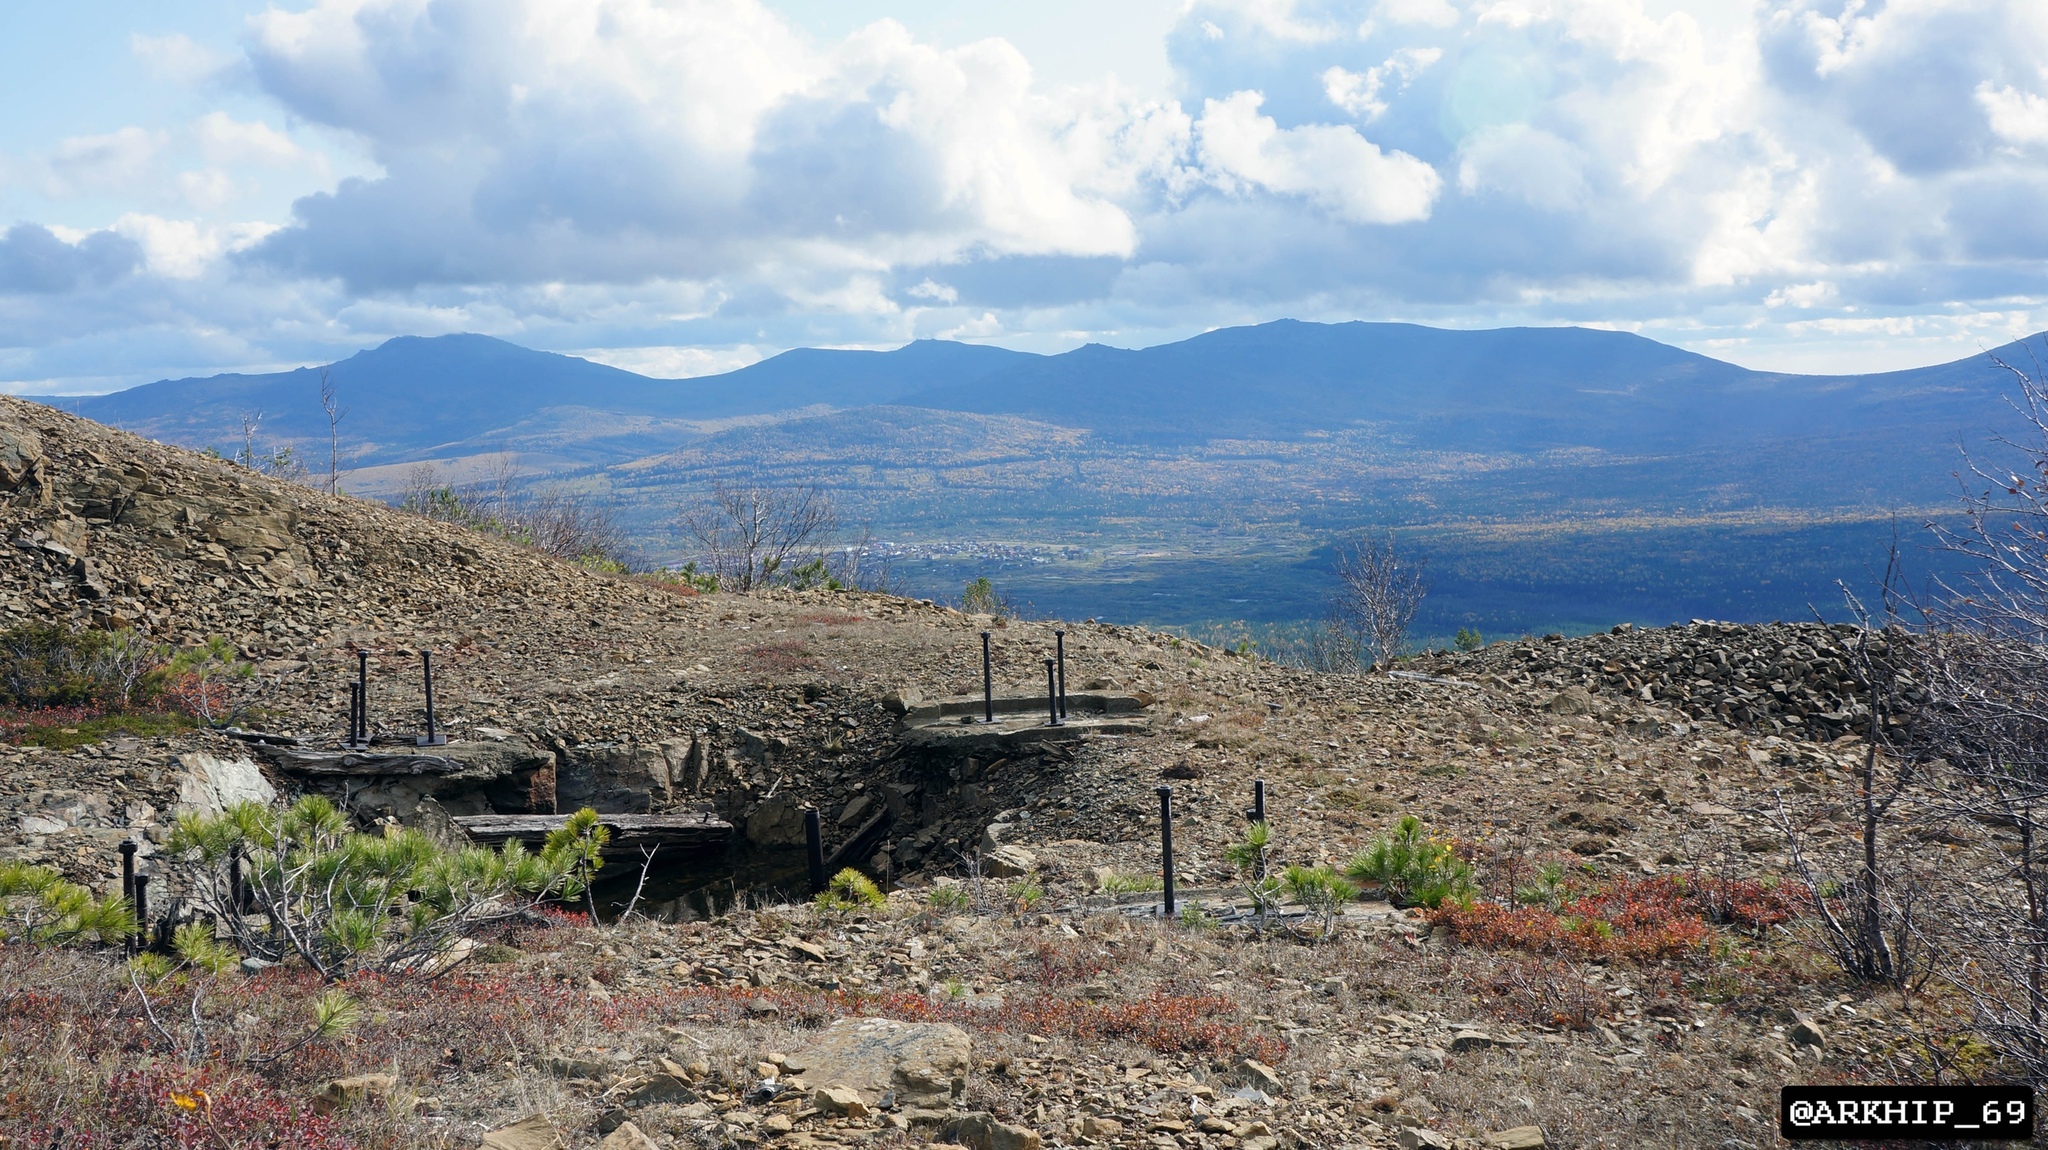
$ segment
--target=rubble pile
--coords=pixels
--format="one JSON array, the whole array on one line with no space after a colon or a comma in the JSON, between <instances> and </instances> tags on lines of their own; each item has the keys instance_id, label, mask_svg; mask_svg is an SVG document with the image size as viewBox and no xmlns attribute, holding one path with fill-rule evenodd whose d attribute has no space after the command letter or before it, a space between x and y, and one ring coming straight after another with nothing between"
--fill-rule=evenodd
<instances>
[{"instance_id":1,"label":"rubble pile","mask_svg":"<svg viewBox=\"0 0 2048 1150\"><path fill-rule=\"evenodd\" d=\"M1605 634L1568 639L1558 635L1496 643L1479 652L1448 657L1440 663L1445 672L1520 690L1556 690L1575 686L1605 697L1632 699L1674 708L1689 716L1777 734L1797 734L1824 741L1867 731L1871 705L1853 664L1859 629L1853 624L1792 623L1750 624L1695 621L1652 630L1622 625ZM1889 708L1905 713L1925 699L1922 691L1909 685ZM1891 656L1890 640L1881 635L1872 638L1870 653L1879 660ZM1894 725L1905 722L1901 713L1887 716Z\"/></svg>"}]
</instances>

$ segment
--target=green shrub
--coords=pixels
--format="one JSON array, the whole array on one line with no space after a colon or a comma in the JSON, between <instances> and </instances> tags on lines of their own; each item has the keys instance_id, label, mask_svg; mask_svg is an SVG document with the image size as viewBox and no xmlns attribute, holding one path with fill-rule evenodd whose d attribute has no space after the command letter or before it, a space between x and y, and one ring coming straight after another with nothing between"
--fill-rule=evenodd
<instances>
[{"instance_id":1,"label":"green shrub","mask_svg":"<svg viewBox=\"0 0 2048 1150\"><path fill-rule=\"evenodd\" d=\"M849 867L841 870L829 882L826 889L816 896L815 903L821 909L837 913L850 913L861 910L879 909L886 906L886 897L873 881L856 869Z\"/></svg>"},{"instance_id":2,"label":"green shrub","mask_svg":"<svg viewBox=\"0 0 2048 1150\"><path fill-rule=\"evenodd\" d=\"M828 590L845 590L845 585L830 573L826 559L815 558L792 569L788 582L789 588L800 591L822 588Z\"/></svg>"},{"instance_id":3,"label":"green shrub","mask_svg":"<svg viewBox=\"0 0 2048 1150\"><path fill-rule=\"evenodd\" d=\"M1282 878L1291 897L1304 906L1319 919L1324 935L1334 931L1337 919L1347 903L1359 894L1357 887L1328 866L1308 867L1290 865L1283 873Z\"/></svg>"},{"instance_id":4,"label":"green shrub","mask_svg":"<svg viewBox=\"0 0 2048 1150\"><path fill-rule=\"evenodd\" d=\"M546 899L586 897L608 833L592 810L579 811L534 854L513 841L494 851L477 846L445 851L417 831L393 829L382 835L358 833L328 799L311 795L282 810L244 802L217 816L187 815L179 820L167 849L195 860L205 870L195 896L227 926L242 952L273 961L295 954L325 978L337 979L360 970L392 972L432 971L459 939L492 924L509 921ZM231 906L227 869L237 853L241 854L247 911Z\"/></svg>"},{"instance_id":5,"label":"green shrub","mask_svg":"<svg viewBox=\"0 0 2048 1150\"><path fill-rule=\"evenodd\" d=\"M1434 908L1447 901L1468 904L1475 894L1472 867L1457 856L1449 843L1433 835L1426 834L1419 819L1412 815L1403 817L1391 833L1381 837L1352 860L1344 872L1351 880L1380 887L1390 901L1402 906L1417 905Z\"/></svg>"},{"instance_id":6,"label":"green shrub","mask_svg":"<svg viewBox=\"0 0 2048 1150\"><path fill-rule=\"evenodd\" d=\"M97 899L87 887L68 881L51 868L10 862L0 863L0 941L46 945L69 945L89 939L105 944L124 940L137 932L133 909L127 899Z\"/></svg>"},{"instance_id":7,"label":"green shrub","mask_svg":"<svg viewBox=\"0 0 2048 1150\"><path fill-rule=\"evenodd\" d=\"M1457 649L1462 652L1470 652L1478 650L1485 645L1485 640L1479 630L1461 627L1455 634L1454 643Z\"/></svg>"},{"instance_id":8,"label":"green shrub","mask_svg":"<svg viewBox=\"0 0 2048 1150\"><path fill-rule=\"evenodd\" d=\"M1010 614L1007 601L999 594L990 580L984 576L967 583L963 589L961 600L961 609L968 613L988 614L1001 618L1007 618Z\"/></svg>"},{"instance_id":9,"label":"green shrub","mask_svg":"<svg viewBox=\"0 0 2048 1150\"><path fill-rule=\"evenodd\" d=\"M972 896L963 886L948 884L934 886L927 897L928 906L936 913L943 914L964 913L972 909Z\"/></svg>"}]
</instances>

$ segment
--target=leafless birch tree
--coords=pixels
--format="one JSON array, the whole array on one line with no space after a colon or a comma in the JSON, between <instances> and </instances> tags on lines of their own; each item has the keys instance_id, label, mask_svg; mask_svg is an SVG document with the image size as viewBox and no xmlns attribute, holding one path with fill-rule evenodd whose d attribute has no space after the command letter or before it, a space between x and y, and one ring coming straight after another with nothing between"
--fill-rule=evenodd
<instances>
[{"instance_id":1,"label":"leafless birch tree","mask_svg":"<svg viewBox=\"0 0 2048 1150\"><path fill-rule=\"evenodd\" d=\"M795 565L790 561L824 550L837 528L836 514L828 496L814 484L785 489L719 483L707 499L684 509L677 520L686 537L697 547L706 569L717 577L722 589L743 591L767 585Z\"/></svg>"},{"instance_id":2,"label":"leafless birch tree","mask_svg":"<svg viewBox=\"0 0 2048 1150\"><path fill-rule=\"evenodd\" d=\"M1339 588L1334 605L1337 617L1356 635L1363 663L1371 668L1388 665L1404 648L1409 629L1428 589L1422 558L1401 555L1390 531L1377 538L1367 533L1339 552L1337 570Z\"/></svg>"}]
</instances>

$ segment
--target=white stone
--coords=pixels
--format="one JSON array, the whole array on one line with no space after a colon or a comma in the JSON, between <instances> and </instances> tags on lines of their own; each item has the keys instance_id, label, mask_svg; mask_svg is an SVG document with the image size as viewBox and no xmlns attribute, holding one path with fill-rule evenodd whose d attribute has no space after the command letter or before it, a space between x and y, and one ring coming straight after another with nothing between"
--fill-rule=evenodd
<instances>
[{"instance_id":1,"label":"white stone","mask_svg":"<svg viewBox=\"0 0 2048 1150\"><path fill-rule=\"evenodd\" d=\"M267 805L277 800L277 792L255 763L247 760L222 760L206 754L190 753L177 756L184 773L179 780L178 813L217 814L238 803L247 801Z\"/></svg>"}]
</instances>

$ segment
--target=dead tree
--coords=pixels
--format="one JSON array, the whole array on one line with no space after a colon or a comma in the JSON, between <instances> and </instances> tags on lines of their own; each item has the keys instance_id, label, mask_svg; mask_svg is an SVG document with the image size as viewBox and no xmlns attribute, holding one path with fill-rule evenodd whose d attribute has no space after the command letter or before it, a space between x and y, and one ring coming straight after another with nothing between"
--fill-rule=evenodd
<instances>
[{"instance_id":1,"label":"dead tree","mask_svg":"<svg viewBox=\"0 0 2048 1150\"><path fill-rule=\"evenodd\" d=\"M1334 605L1337 618L1356 635L1358 647L1365 658L1358 660L1369 667L1384 667L1404 649L1409 629L1428 589L1421 557L1411 558L1399 554L1390 531L1377 539L1368 534L1339 552L1337 570L1339 587Z\"/></svg>"},{"instance_id":2,"label":"dead tree","mask_svg":"<svg viewBox=\"0 0 2048 1150\"><path fill-rule=\"evenodd\" d=\"M319 371L319 393L321 405L329 423L330 435L330 458L326 481L326 490L329 495L338 494L341 457L339 443L338 426L349 410L338 403L338 392L328 367L322 367Z\"/></svg>"},{"instance_id":3,"label":"dead tree","mask_svg":"<svg viewBox=\"0 0 2048 1150\"><path fill-rule=\"evenodd\" d=\"M1845 881L1835 882L1831 868L1815 857L1804 826L1779 793L1771 819L1788 841L1793 865L1809 892L1823 950L1850 977L1889 984L1905 995L1918 988L1930 973L1926 955L1933 943L1914 916L1922 904L1922 880L1899 850L1896 838L1905 831L1906 798L1923 773L1913 750L1894 746L1891 732L1899 720L1901 698L1913 681L1908 669L1914 642L1901 617L1901 557L1895 528L1880 589L1880 609L1873 612L1845 583L1837 583L1856 625L1853 639L1821 654L1836 659L1861 700L1857 707L1866 737L1855 793L1859 835L1855 860Z\"/></svg>"},{"instance_id":4,"label":"dead tree","mask_svg":"<svg viewBox=\"0 0 2048 1150\"><path fill-rule=\"evenodd\" d=\"M683 509L677 521L683 532L696 545L706 569L716 576L722 589L743 591L767 585L792 566L791 559L823 550L836 530L836 515L829 497L814 484L785 489L718 483L708 499Z\"/></svg>"},{"instance_id":5,"label":"dead tree","mask_svg":"<svg viewBox=\"0 0 2048 1150\"><path fill-rule=\"evenodd\" d=\"M1926 696L1915 717L1915 739L1948 764L1944 800L1964 827L1984 827L1983 849L1959 852L1955 861L1969 876L1953 905L1963 961L1946 964L1947 978L1972 1003L1977 1024L1989 1042L2037 1081L2048 1079L2048 397L2038 367L2031 373L1994 359L2018 381L2022 399L2013 405L2029 429L2024 442L2002 437L1996 440L2010 464L2001 468L1965 455L1961 523L1929 523L1942 548L1972 561L1966 575L1939 581L1927 633L1918 641L1915 673Z\"/></svg>"}]
</instances>

